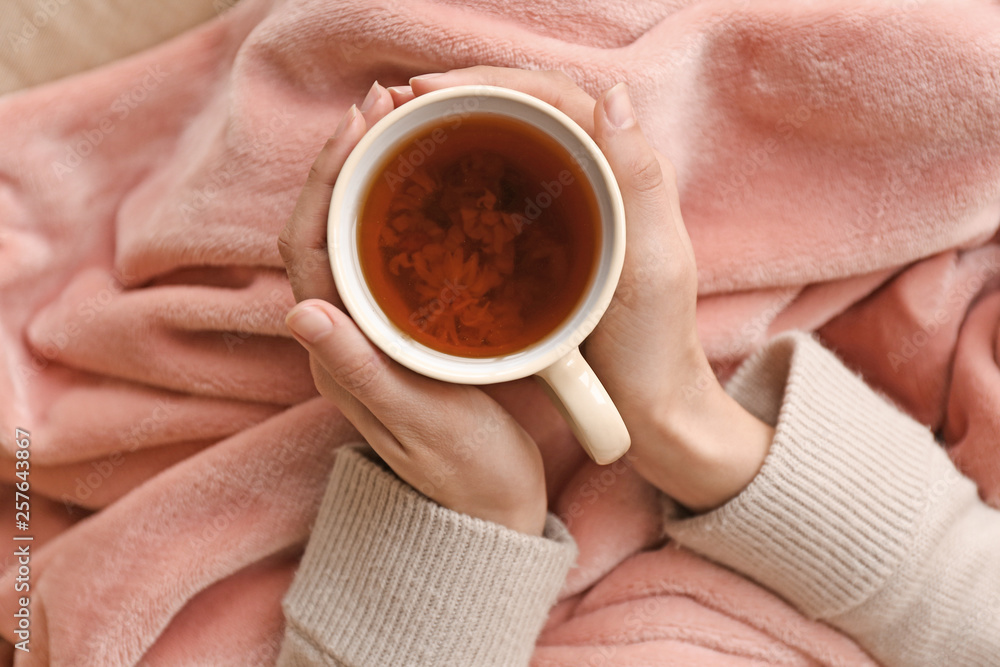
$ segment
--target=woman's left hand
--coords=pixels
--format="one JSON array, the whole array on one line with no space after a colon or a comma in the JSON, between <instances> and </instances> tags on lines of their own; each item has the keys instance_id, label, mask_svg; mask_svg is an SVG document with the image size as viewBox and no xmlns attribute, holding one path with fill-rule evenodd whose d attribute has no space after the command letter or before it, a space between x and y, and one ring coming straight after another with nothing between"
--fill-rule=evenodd
<instances>
[{"instance_id":1,"label":"woman's left hand","mask_svg":"<svg viewBox=\"0 0 1000 667\"><path fill-rule=\"evenodd\" d=\"M334 183L346 158L368 128L399 104L413 97L406 88L390 92L375 83L359 110L353 105L315 160L295 209L277 242L298 303L285 319L294 336L309 351L312 374L319 392L338 406L375 451L400 478L446 508L533 535L542 535L548 509L541 456L534 441L499 404L475 387L449 384L416 374L393 361L373 345L342 310L331 273L326 242L327 217Z\"/></svg>"}]
</instances>

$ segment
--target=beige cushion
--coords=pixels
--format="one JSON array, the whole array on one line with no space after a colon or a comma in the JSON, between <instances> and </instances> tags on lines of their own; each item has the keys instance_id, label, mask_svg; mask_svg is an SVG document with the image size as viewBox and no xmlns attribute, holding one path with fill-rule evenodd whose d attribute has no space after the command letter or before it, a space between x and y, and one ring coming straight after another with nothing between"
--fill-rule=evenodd
<instances>
[{"instance_id":1,"label":"beige cushion","mask_svg":"<svg viewBox=\"0 0 1000 667\"><path fill-rule=\"evenodd\" d=\"M95 67L153 46L213 17L233 4L236 0L1 0L0 5L0 94L43 83Z\"/></svg>"}]
</instances>

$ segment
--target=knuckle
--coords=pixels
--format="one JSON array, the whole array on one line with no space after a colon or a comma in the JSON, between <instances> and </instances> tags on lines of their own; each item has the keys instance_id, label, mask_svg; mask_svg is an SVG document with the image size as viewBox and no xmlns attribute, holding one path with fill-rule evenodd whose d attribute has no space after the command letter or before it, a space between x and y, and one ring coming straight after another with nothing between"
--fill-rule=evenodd
<instances>
[{"instance_id":1,"label":"knuckle","mask_svg":"<svg viewBox=\"0 0 1000 667\"><path fill-rule=\"evenodd\" d=\"M575 83L563 70L546 70L544 73L551 81L555 85L565 88L575 87Z\"/></svg>"},{"instance_id":2,"label":"knuckle","mask_svg":"<svg viewBox=\"0 0 1000 667\"><path fill-rule=\"evenodd\" d=\"M630 179L633 187L639 194L659 194L665 186L665 175L659 161L653 156L647 153L640 158L634 161L630 168Z\"/></svg>"},{"instance_id":3,"label":"knuckle","mask_svg":"<svg viewBox=\"0 0 1000 667\"><path fill-rule=\"evenodd\" d=\"M655 281L662 287L668 287L687 297L696 293L697 287L696 274L693 266L677 254L673 252L673 257L675 261L665 262L656 274Z\"/></svg>"},{"instance_id":4,"label":"knuckle","mask_svg":"<svg viewBox=\"0 0 1000 667\"><path fill-rule=\"evenodd\" d=\"M385 366L383 358L375 351L354 356L331 369L330 373L337 383L350 393L355 394L371 390L382 376Z\"/></svg>"},{"instance_id":5,"label":"knuckle","mask_svg":"<svg viewBox=\"0 0 1000 667\"><path fill-rule=\"evenodd\" d=\"M295 248L291 241L287 226L279 235L277 239L277 247L280 255L283 261L287 266L291 264L296 254Z\"/></svg>"},{"instance_id":6,"label":"knuckle","mask_svg":"<svg viewBox=\"0 0 1000 667\"><path fill-rule=\"evenodd\" d=\"M576 83L564 72L559 70L549 70L542 73L550 82L549 94L549 102L557 108L562 109L567 101L573 98L573 94L577 89Z\"/></svg>"},{"instance_id":7,"label":"knuckle","mask_svg":"<svg viewBox=\"0 0 1000 667\"><path fill-rule=\"evenodd\" d=\"M509 86L508 77L503 69L491 66L483 65L476 65L457 70L472 80L487 85L502 86Z\"/></svg>"}]
</instances>

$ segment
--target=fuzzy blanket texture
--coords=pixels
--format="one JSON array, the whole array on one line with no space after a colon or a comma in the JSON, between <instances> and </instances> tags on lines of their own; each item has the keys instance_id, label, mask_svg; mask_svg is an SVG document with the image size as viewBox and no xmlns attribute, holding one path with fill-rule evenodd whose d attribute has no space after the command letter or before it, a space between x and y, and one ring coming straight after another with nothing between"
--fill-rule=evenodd
<instances>
[{"instance_id":1,"label":"fuzzy blanket texture","mask_svg":"<svg viewBox=\"0 0 1000 667\"><path fill-rule=\"evenodd\" d=\"M700 335L721 376L778 331L812 329L878 389L936 432L987 501L1000 507L1000 5L982 0L815 1L781 0L245 0L211 22L154 49L88 73L0 99L0 474L5 508L15 501L15 428L30 431L32 652L17 654L17 665L265 665L274 662L282 634L281 599L292 577L338 446L357 437L348 422L313 390L306 354L282 325L293 299L275 243L316 153L349 105L361 99L373 80L397 86L416 74L478 64L564 70L593 95L626 79L647 134L677 167L682 207L700 265ZM531 379L493 390L538 441L546 462L552 509L566 520L582 552L535 651L535 665L868 665L872 662L853 642L745 579L661 540L656 495L625 462L602 470L589 462ZM0 589L0 635L14 643L16 556L6 555Z\"/></svg>"}]
</instances>

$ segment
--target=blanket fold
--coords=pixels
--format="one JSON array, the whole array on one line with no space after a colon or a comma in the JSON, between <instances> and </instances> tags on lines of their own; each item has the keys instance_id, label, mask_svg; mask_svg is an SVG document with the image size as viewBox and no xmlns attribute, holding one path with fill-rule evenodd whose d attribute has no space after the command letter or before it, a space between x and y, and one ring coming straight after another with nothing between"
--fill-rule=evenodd
<instances>
[{"instance_id":1,"label":"blanket fold","mask_svg":"<svg viewBox=\"0 0 1000 667\"><path fill-rule=\"evenodd\" d=\"M315 396L306 355L284 328L281 318L294 301L275 245L314 157L348 105L360 101L373 80L397 86L416 74L478 64L564 70L592 95L627 79L644 131L677 168L681 204L700 268L699 334L720 376L775 334L794 327L814 330L871 384L940 434L954 459L992 505L1000 507L1000 238L1000 6L984 1L639 0L390 1L244 0L217 19L159 47L78 76L0 99L0 443L4 497L13 496L15 427L32 433L32 653L18 653L18 665L273 664L281 634L280 600L294 569L339 445L358 437L334 409ZM767 591L693 555L662 543L656 495L627 464L602 469L588 463L566 427L531 379L489 389L537 441L545 458L551 503L580 544L580 557L535 651L536 665L738 665L766 659L789 665L872 665L850 640L800 614ZM17 609L11 558L0 578L0 615Z\"/></svg>"}]
</instances>

